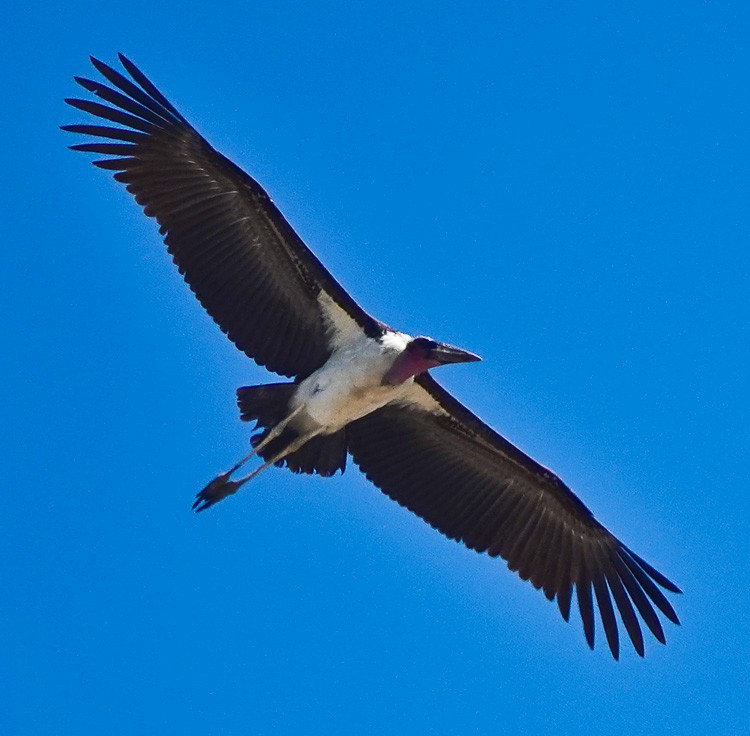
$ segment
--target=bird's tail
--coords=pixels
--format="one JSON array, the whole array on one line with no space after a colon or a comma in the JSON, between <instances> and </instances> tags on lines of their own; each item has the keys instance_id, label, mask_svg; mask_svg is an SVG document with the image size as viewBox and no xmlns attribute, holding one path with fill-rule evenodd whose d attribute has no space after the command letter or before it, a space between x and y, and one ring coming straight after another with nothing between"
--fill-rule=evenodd
<instances>
[{"instance_id":1,"label":"bird's tail","mask_svg":"<svg viewBox=\"0 0 750 736\"><path fill-rule=\"evenodd\" d=\"M272 384L240 387L237 391L237 402L240 412L242 421L257 421L258 427L273 427L285 418L290 412L290 403L297 386L292 383L278 383Z\"/></svg>"},{"instance_id":2,"label":"bird's tail","mask_svg":"<svg viewBox=\"0 0 750 736\"><path fill-rule=\"evenodd\" d=\"M260 432L251 438L253 446L259 445L274 427L291 413L291 400L298 386L291 382L242 387L237 390L237 401L242 421L255 421ZM286 466L295 473L319 474L327 477L339 470L343 473L345 469L347 456L347 443L345 428L333 434L315 436L296 451L290 454L277 464ZM293 426L288 426L258 453L266 461L281 451L299 436Z\"/></svg>"}]
</instances>

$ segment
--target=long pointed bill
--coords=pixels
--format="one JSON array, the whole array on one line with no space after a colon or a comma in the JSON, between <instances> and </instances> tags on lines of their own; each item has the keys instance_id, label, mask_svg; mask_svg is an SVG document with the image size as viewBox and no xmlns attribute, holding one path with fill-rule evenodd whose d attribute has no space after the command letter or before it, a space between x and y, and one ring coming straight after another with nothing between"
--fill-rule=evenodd
<instances>
[{"instance_id":1,"label":"long pointed bill","mask_svg":"<svg viewBox=\"0 0 750 736\"><path fill-rule=\"evenodd\" d=\"M457 347L442 343L438 343L436 347L430 352L430 359L434 360L441 364L469 362L481 361L481 357L475 354Z\"/></svg>"}]
</instances>

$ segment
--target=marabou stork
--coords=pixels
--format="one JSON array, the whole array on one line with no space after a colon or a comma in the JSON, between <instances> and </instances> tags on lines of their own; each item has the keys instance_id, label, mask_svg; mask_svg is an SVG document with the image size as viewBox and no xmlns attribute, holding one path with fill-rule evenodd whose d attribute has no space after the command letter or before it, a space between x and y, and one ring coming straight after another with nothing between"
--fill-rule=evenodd
<instances>
[{"instance_id":1,"label":"marabou stork","mask_svg":"<svg viewBox=\"0 0 750 736\"><path fill-rule=\"evenodd\" d=\"M659 587L678 594L677 587L604 528L575 494L556 476L491 429L433 379L428 370L445 364L480 360L470 352L424 337L414 337L393 329L367 314L315 257L255 180L209 145L133 63L120 54L124 74L92 58L93 65L109 84L78 77L75 81L102 101L66 99L71 106L109 123L67 125L62 129L100 139L70 148L108 156L94 165L113 172L150 217L155 217L172 258L199 301L235 345L258 364L293 381L240 388L237 393L242 420L255 421L259 432L252 438L253 452L200 491L193 507L200 512L234 492L269 465L285 466L294 472L330 476L345 469L347 453L376 486L447 536L477 551L503 557L511 569L557 602L563 618L568 621L574 588L587 642L593 649L595 603L612 656L620 656L615 606L637 654L645 653L640 620L660 643L666 641L656 609L675 624L680 621ZM244 477L233 476L255 454L264 464Z\"/></svg>"}]
</instances>

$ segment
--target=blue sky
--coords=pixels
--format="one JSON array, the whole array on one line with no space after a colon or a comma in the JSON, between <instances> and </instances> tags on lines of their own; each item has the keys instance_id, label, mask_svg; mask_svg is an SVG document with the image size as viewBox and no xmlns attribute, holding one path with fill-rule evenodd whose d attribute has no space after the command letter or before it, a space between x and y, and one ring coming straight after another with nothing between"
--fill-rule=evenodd
<instances>
[{"instance_id":1,"label":"blue sky","mask_svg":"<svg viewBox=\"0 0 750 736\"><path fill-rule=\"evenodd\" d=\"M377 3L146 3L136 0L123 6L14 4L1 53L5 75L3 190L5 357L0 363L5 437L0 624L1 731L10 734L526 733L735 734L746 731L750 677L749 422L748 90L750 13L742 3L548 3L404 4L396 11ZM83 120L61 100L75 93L72 75L90 75L89 53L112 63L118 50L127 53L211 142L261 181L303 237L368 311L403 329L432 335L480 353L485 362L442 369L439 378L498 430L563 477L611 530L685 590L674 602L684 626L667 626L667 647L648 641L645 661L628 649L616 664L603 646L589 652L578 622L566 624L540 594L493 561L446 540L374 489L353 468L333 481L269 471L240 495L197 517L189 509L195 492L243 452L249 434L233 406L236 386L273 380L234 349L202 311L169 262L153 225L114 181L72 151L58 125Z\"/></svg>"}]
</instances>

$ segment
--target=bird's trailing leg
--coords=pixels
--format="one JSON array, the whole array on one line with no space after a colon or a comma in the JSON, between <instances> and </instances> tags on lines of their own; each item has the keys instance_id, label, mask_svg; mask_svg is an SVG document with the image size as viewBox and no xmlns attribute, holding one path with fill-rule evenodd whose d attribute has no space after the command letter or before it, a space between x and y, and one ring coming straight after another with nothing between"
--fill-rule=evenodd
<instances>
[{"instance_id":1,"label":"bird's trailing leg","mask_svg":"<svg viewBox=\"0 0 750 736\"><path fill-rule=\"evenodd\" d=\"M272 441L279 436L288 425L303 409L305 405L300 405L285 418L273 427L262 441L255 445L252 451L237 463L228 471L224 475L229 476L237 470L249 460L260 452Z\"/></svg>"},{"instance_id":2,"label":"bird's trailing leg","mask_svg":"<svg viewBox=\"0 0 750 736\"><path fill-rule=\"evenodd\" d=\"M300 449L304 444L318 434L318 430L304 434L294 439L279 452L267 460L258 468L249 474L236 480L231 480L229 476L254 455L269 441L277 436L281 432L283 426L276 435L271 436L273 432L258 445L253 452L228 471L220 475L205 487L197 496L192 508L197 512L203 511L226 497L235 493L246 483L254 478L266 469ZM292 415L282 422L286 426Z\"/></svg>"},{"instance_id":3,"label":"bird's trailing leg","mask_svg":"<svg viewBox=\"0 0 750 736\"><path fill-rule=\"evenodd\" d=\"M253 448L251 452L236 463L227 471L218 476L199 493L193 505L194 510L201 511L207 508L235 492L239 488L238 481L229 480L230 476L267 446L269 442L274 440L302 410L303 404L293 411L270 430L265 438Z\"/></svg>"}]
</instances>

